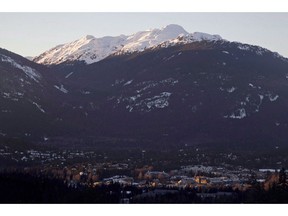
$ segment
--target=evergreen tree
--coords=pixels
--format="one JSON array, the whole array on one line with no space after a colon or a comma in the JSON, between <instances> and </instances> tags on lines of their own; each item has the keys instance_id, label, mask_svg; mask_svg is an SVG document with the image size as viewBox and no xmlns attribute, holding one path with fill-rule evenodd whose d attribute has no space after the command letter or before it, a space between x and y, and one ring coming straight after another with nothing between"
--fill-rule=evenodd
<instances>
[{"instance_id":1,"label":"evergreen tree","mask_svg":"<svg viewBox=\"0 0 288 216\"><path fill-rule=\"evenodd\" d=\"M286 184L286 173L284 168L283 167L279 173L279 184L284 185Z\"/></svg>"}]
</instances>

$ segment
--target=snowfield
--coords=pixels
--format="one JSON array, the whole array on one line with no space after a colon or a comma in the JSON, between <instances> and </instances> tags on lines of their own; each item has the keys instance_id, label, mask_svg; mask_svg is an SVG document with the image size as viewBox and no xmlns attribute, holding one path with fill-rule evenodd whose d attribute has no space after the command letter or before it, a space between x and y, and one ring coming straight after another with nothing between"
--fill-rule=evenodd
<instances>
[{"instance_id":1,"label":"snowfield","mask_svg":"<svg viewBox=\"0 0 288 216\"><path fill-rule=\"evenodd\" d=\"M94 36L88 35L81 38L70 43L59 45L49 50L34 58L33 60L37 63L49 65L78 60L83 61L87 64L91 64L99 61L113 54L119 55L125 53L140 52L146 49L156 47L161 44L161 46L171 46L180 43L190 43L195 41L210 40L223 40L219 35L213 35L197 32L190 34L182 27L174 24L171 24L159 29L156 28L144 31L140 31L134 34L128 36L124 35L116 36L115 37L107 36L100 38L95 38Z\"/></svg>"}]
</instances>

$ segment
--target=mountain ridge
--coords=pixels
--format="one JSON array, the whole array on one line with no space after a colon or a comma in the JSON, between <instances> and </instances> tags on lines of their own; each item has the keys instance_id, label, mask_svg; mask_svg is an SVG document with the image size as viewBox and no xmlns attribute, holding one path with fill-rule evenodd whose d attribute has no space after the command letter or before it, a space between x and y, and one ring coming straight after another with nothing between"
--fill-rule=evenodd
<instances>
[{"instance_id":1,"label":"mountain ridge","mask_svg":"<svg viewBox=\"0 0 288 216\"><path fill-rule=\"evenodd\" d=\"M134 144L172 146L186 143L190 145L208 143L230 145L253 143L253 145L284 145L288 137L285 132L288 128L288 117L286 113L288 97L288 63L287 59L267 49L257 46L224 40L218 36L197 35L182 35L141 51L117 53L92 64L80 62L47 66L34 63L15 54L0 50L0 82L6 84L0 86L0 136L29 138L47 143L53 142L68 143L72 140L77 140L78 144L89 143L96 145L119 142L123 144L127 140L133 140ZM41 78L38 84L20 69L28 66L40 72ZM15 60L17 64L2 58L1 54ZM86 36L85 40L93 40L92 36ZM22 80L30 82L22 86ZM201 36L208 36L207 41ZM20 118L24 123L19 124Z\"/></svg>"},{"instance_id":2,"label":"mountain ridge","mask_svg":"<svg viewBox=\"0 0 288 216\"><path fill-rule=\"evenodd\" d=\"M144 50L158 45L161 43L172 40L180 36L188 36L188 35L196 41L207 40L221 40L222 38L218 35L209 35L211 34L197 32L193 33L189 33L181 26L175 24L171 24L159 29L156 28L144 31L140 31L128 36L124 35L116 36L108 36L97 38L91 35L87 35L75 41L57 46L33 58L33 61L37 63L49 65L58 64L74 61L83 61L87 64L98 62L112 54L119 53L123 53L140 52Z\"/></svg>"}]
</instances>

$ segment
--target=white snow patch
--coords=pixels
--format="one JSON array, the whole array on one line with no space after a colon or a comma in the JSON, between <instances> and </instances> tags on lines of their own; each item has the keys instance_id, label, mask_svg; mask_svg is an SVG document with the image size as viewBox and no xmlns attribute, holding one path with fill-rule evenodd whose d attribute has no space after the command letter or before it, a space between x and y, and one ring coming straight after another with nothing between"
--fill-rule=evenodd
<instances>
[{"instance_id":1,"label":"white snow patch","mask_svg":"<svg viewBox=\"0 0 288 216\"><path fill-rule=\"evenodd\" d=\"M250 101L249 97L250 98L249 94L248 97L247 95L245 99L247 103L248 102Z\"/></svg>"},{"instance_id":2,"label":"white snow patch","mask_svg":"<svg viewBox=\"0 0 288 216\"><path fill-rule=\"evenodd\" d=\"M65 76L65 79L69 78L74 72L71 72Z\"/></svg>"},{"instance_id":3,"label":"white snow patch","mask_svg":"<svg viewBox=\"0 0 288 216\"><path fill-rule=\"evenodd\" d=\"M179 81L172 78L167 78L167 79L159 81L159 83L163 84L167 83L172 85L173 86L175 84L179 82Z\"/></svg>"},{"instance_id":4,"label":"white snow patch","mask_svg":"<svg viewBox=\"0 0 288 216\"><path fill-rule=\"evenodd\" d=\"M118 85L124 82L125 80L124 79L118 80L119 79L115 80L114 84L111 85L113 86Z\"/></svg>"},{"instance_id":5,"label":"white snow patch","mask_svg":"<svg viewBox=\"0 0 288 216\"><path fill-rule=\"evenodd\" d=\"M26 75L27 76L32 79L36 82L39 82L39 80L41 77L39 73L34 69L28 66L22 65L16 62L16 61L9 57L4 55L0 54L0 58L2 62L7 62L11 63L12 66L23 71Z\"/></svg>"},{"instance_id":6,"label":"white snow patch","mask_svg":"<svg viewBox=\"0 0 288 216\"><path fill-rule=\"evenodd\" d=\"M125 83L124 84L123 86L130 85L133 81L134 80L130 80Z\"/></svg>"},{"instance_id":7,"label":"white snow patch","mask_svg":"<svg viewBox=\"0 0 288 216\"><path fill-rule=\"evenodd\" d=\"M19 101L19 98L23 98L24 93L19 92L15 92L11 93L2 92L3 98L12 100L13 101Z\"/></svg>"},{"instance_id":8,"label":"white snow patch","mask_svg":"<svg viewBox=\"0 0 288 216\"><path fill-rule=\"evenodd\" d=\"M229 118L236 119L242 119L246 117L246 112L244 108L241 108L237 110L229 116Z\"/></svg>"},{"instance_id":9,"label":"white snow patch","mask_svg":"<svg viewBox=\"0 0 288 216\"><path fill-rule=\"evenodd\" d=\"M168 106L169 106L169 104L168 100L172 93L166 92L162 92L161 94L153 97L153 98L147 100L152 100L148 102L147 101L146 105L149 109L153 107L153 106L157 108L164 108Z\"/></svg>"},{"instance_id":10,"label":"white snow patch","mask_svg":"<svg viewBox=\"0 0 288 216\"><path fill-rule=\"evenodd\" d=\"M169 103L166 99L162 98L160 98L149 102L146 104L149 109L153 107L154 106L157 108L164 108L168 106L169 104Z\"/></svg>"},{"instance_id":11,"label":"white snow patch","mask_svg":"<svg viewBox=\"0 0 288 216\"><path fill-rule=\"evenodd\" d=\"M259 95L260 99L260 103L262 103L262 101L264 98L264 96L263 95Z\"/></svg>"},{"instance_id":12,"label":"white snow patch","mask_svg":"<svg viewBox=\"0 0 288 216\"><path fill-rule=\"evenodd\" d=\"M10 98L10 93L3 92L3 97L6 98Z\"/></svg>"},{"instance_id":13,"label":"white snow patch","mask_svg":"<svg viewBox=\"0 0 288 216\"><path fill-rule=\"evenodd\" d=\"M22 97L24 94L25 93L18 92L14 93L18 96Z\"/></svg>"},{"instance_id":14,"label":"white snow patch","mask_svg":"<svg viewBox=\"0 0 288 216\"><path fill-rule=\"evenodd\" d=\"M68 90L64 88L64 87L61 83L60 87L56 85L54 85L55 88L62 92L66 94L68 93Z\"/></svg>"},{"instance_id":15,"label":"white snow patch","mask_svg":"<svg viewBox=\"0 0 288 216\"><path fill-rule=\"evenodd\" d=\"M253 88L258 88L255 86L251 83L248 84L248 85Z\"/></svg>"},{"instance_id":16,"label":"white snow patch","mask_svg":"<svg viewBox=\"0 0 288 216\"><path fill-rule=\"evenodd\" d=\"M235 91L237 89L234 87L230 87L232 88L229 88L228 87L227 92L231 93Z\"/></svg>"},{"instance_id":17,"label":"white snow patch","mask_svg":"<svg viewBox=\"0 0 288 216\"><path fill-rule=\"evenodd\" d=\"M264 98L264 96L263 95L259 95L260 99L260 101L258 105L257 104L257 109L254 111L259 112L260 107Z\"/></svg>"},{"instance_id":18,"label":"white snow patch","mask_svg":"<svg viewBox=\"0 0 288 216\"><path fill-rule=\"evenodd\" d=\"M136 86L141 86L145 85L143 88L136 91L138 93L140 93L150 88L152 88L158 85L158 83L153 81L145 81L141 83Z\"/></svg>"},{"instance_id":19,"label":"white snow patch","mask_svg":"<svg viewBox=\"0 0 288 216\"><path fill-rule=\"evenodd\" d=\"M142 97L140 96L142 95L138 94L135 96L131 96L130 99L131 101L135 101L136 99Z\"/></svg>"},{"instance_id":20,"label":"white snow patch","mask_svg":"<svg viewBox=\"0 0 288 216\"><path fill-rule=\"evenodd\" d=\"M91 93L90 91L81 91L82 94L87 95Z\"/></svg>"},{"instance_id":21,"label":"white snow patch","mask_svg":"<svg viewBox=\"0 0 288 216\"><path fill-rule=\"evenodd\" d=\"M133 111L133 107L130 107L129 105L129 112L132 112Z\"/></svg>"},{"instance_id":22,"label":"white snow patch","mask_svg":"<svg viewBox=\"0 0 288 216\"><path fill-rule=\"evenodd\" d=\"M165 58L165 61L168 61L175 57L174 53L173 55L167 58Z\"/></svg>"},{"instance_id":23,"label":"white snow patch","mask_svg":"<svg viewBox=\"0 0 288 216\"><path fill-rule=\"evenodd\" d=\"M227 51L222 51L222 53L229 54L229 52Z\"/></svg>"},{"instance_id":24,"label":"white snow patch","mask_svg":"<svg viewBox=\"0 0 288 216\"><path fill-rule=\"evenodd\" d=\"M269 99L271 102L276 101L279 97L279 95L277 95L273 96L272 94L268 94Z\"/></svg>"},{"instance_id":25,"label":"white snow patch","mask_svg":"<svg viewBox=\"0 0 288 216\"><path fill-rule=\"evenodd\" d=\"M132 97L122 99L122 101L128 101L129 103L126 107L129 111L130 112L137 109L137 107L143 111L145 110L149 112L151 108L159 108L161 109L169 106L169 104L168 100L172 93L168 92L163 92L151 98L147 98L136 102L138 98L142 97L140 96L142 95L138 94L135 96L130 96ZM117 103L119 103L121 102L121 98L117 98Z\"/></svg>"},{"instance_id":26,"label":"white snow patch","mask_svg":"<svg viewBox=\"0 0 288 216\"><path fill-rule=\"evenodd\" d=\"M275 97L270 97L271 102L272 101L276 101L279 97L277 94Z\"/></svg>"},{"instance_id":27,"label":"white snow patch","mask_svg":"<svg viewBox=\"0 0 288 216\"><path fill-rule=\"evenodd\" d=\"M223 62L222 65L225 66L226 66L226 62Z\"/></svg>"},{"instance_id":28,"label":"white snow patch","mask_svg":"<svg viewBox=\"0 0 288 216\"><path fill-rule=\"evenodd\" d=\"M245 51L250 50L250 46L245 44L239 44L238 47L238 49L243 50L247 50Z\"/></svg>"},{"instance_id":29,"label":"white snow patch","mask_svg":"<svg viewBox=\"0 0 288 216\"><path fill-rule=\"evenodd\" d=\"M163 96L167 97L171 96L172 93L168 92L163 92L159 95L162 97Z\"/></svg>"},{"instance_id":30,"label":"white snow patch","mask_svg":"<svg viewBox=\"0 0 288 216\"><path fill-rule=\"evenodd\" d=\"M35 102L31 102L42 112L45 113L45 110L41 108L41 106Z\"/></svg>"},{"instance_id":31,"label":"white snow patch","mask_svg":"<svg viewBox=\"0 0 288 216\"><path fill-rule=\"evenodd\" d=\"M259 95L260 99L260 103L259 103L258 107L259 109L261 105L264 98L264 96L263 95Z\"/></svg>"},{"instance_id":32,"label":"white snow patch","mask_svg":"<svg viewBox=\"0 0 288 216\"><path fill-rule=\"evenodd\" d=\"M258 55L262 56L265 53L270 52L270 51L266 49L259 46L255 46L246 44L239 44L238 47L238 49L248 51L254 52ZM275 55L274 53L274 57L276 57ZM279 56L280 58L282 57L280 56Z\"/></svg>"}]
</instances>

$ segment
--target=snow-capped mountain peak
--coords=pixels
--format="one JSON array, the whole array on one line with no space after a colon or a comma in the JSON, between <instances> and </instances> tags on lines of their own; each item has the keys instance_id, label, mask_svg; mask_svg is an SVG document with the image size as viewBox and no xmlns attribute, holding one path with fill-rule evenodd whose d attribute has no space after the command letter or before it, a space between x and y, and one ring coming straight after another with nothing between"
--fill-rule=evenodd
<instances>
[{"instance_id":1,"label":"snow-capped mountain peak","mask_svg":"<svg viewBox=\"0 0 288 216\"><path fill-rule=\"evenodd\" d=\"M175 24L171 24L159 29L158 28L138 32L128 36L122 35L114 37L108 36L97 38L91 35L87 35L70 43L59 45L34 58L33 61L42 64L58 64L66 62L78 60L90 64L101 60L112 54L140 51L156 46L164 42L176 40L180 37L187 37L190 41L211 40L223 39L218 35L211 35L197 32L192 34L190 34L181 26Z\"/></svg>"},{"instance_id":2,"label":"snow-capped mountain peak","mask_svg":"<svg viewBox=\"0 0 288 216\"><path fill-rule=\"evenodd\" d=\"M163 34L170 34L171 37L175 37L175 35L177 36L181 34L184 34L185 35L189 33L181 26L176 24L170 24L166 26L161 28L160 30L161 30Z\"/></svg>"},{"instance_id":3,"label":"snow-capped mountain peak","mask_svg":"<svg viewBox=\"0 0 288 216\"><path fill-rule=\"evenodd\" d=\"M184 28L178 25L172 24L171 24L159 29L155 29L144 31L138 32L128 37L125 45L119 51L123 52L127 52L142 51L146 48L149 48L159 44L165 41L167 41L177 37L180 35L184 35L188 34L188 32L184 30Z\"/></svg>"}]
</instances>

